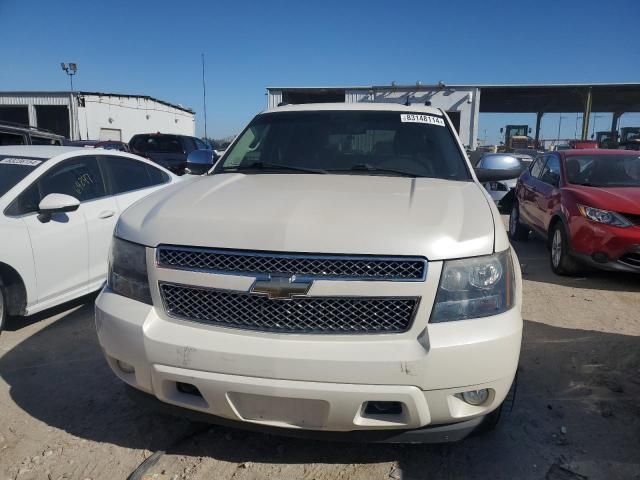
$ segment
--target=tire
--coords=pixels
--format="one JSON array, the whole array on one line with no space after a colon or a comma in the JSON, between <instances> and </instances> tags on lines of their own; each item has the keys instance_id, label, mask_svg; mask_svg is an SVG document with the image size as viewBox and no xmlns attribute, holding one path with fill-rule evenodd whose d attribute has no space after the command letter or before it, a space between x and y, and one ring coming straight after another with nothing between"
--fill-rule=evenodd
<instances>
[{"instance_id":1,"label":"tire","mask_svg":"<svg viewBox=\"0 0 640 480\"><path fill-rule=\"evenodd\" d=\"M550 265L553 272L559 275L569 276L576 274L579 270L577 262L571 257L570 252L567 233L562 222L558 221L553 226L550 232Z\"/></svg>"},{"instance_id":2,"label":"tire","mask_svg":"<svg viewBox=\"0 0 640 480\"><path fill-rule=\"evenodd\" d=\"M7 308L5 291L3 285L1 278L0 280L0 333L1 335L7 316L8 316L7 312Z\"/></svg>"},{"instance_id":3,"label":"tire","mask_svg":"<svg viewBox=\"0 0 640 480\"><path fill-rule=\"evenodd\" d=\"M529 236L529 229L524 225L520 221L519 206L518 202L514 200L513 202L509 219L509 229L508 233L510 238L515 241L526 241Z\"/></svg>"},{"instance_id":4,"label":"tire","mask_svg":"<svg viewBox=\"0 0 640 480\"><path fill-rule=\"evenodd\" d=\"M504 415L511 413L514 407L517 387L517 373L505 398L499 407L484 417L483 422L473 434L483 434L494 430L498 426L500 419L504 417Z\"/></svg>"}]
</instances>

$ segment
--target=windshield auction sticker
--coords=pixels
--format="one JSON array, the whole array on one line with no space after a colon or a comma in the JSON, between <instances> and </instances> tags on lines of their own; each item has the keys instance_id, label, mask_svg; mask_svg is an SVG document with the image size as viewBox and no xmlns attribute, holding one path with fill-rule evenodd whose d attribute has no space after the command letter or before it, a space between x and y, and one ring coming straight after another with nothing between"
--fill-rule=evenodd
<instances>
[{"instance_id":1,"label":"windshield auction sticker","mask_svg":"<svg viewBox=\"0 0 640 480\"><path fill-rule=\"evenodd\" d=\"M436 116L421 114L401 114L401 122L406 123L419 123L435 125L439 126L444 127L445 125L444 119Z\"/></svg>"},{"instance_id":2,"label":"windshield auction sticker","mask_svg":"<svg viewBox=\"0 0 640 480\"><path fill-rule=\"evenodd\" d=\"M18 165L27 166L37 166L41 164L42 160L23 158L6 157L0 160L0 164Z\"/></svg>"}]
</instances>

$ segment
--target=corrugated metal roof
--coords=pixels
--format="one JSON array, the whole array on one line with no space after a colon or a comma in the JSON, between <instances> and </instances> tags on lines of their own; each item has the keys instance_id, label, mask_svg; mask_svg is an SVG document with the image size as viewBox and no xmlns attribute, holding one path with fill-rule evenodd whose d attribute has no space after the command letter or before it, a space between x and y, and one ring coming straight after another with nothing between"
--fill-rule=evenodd
<instances>
[{"instance_id":1,"label":"corrugated metal roof","mask_svg":"<svg viewBox=\"0 0 640 480\"><path fill-rule=\"evenodd\" d=\"M361 85L339 86L283 86L279 87L275 86L268 86L266 91L289 90L361 90L365 89L372 90L390 89L397 90L409 90L413 91L423 89L430 90L436 88L478 88L483 89L502 88L560 88L564 87L571 88L582 87L580 88L595 87L616 87L620 86L635 87L640 87L640 82L597 82L593 83L563 83L541 84L449 84L445 83L439 84L408 84L386 85Z\"/></svg>"},{"instance_id":2,"label":"corrugated metal roof","mask_svg":"<svg viewBox=\"0 0 640 480\"><path fill-rule=\"evenodd\" d=\"M164 105L190 113L196 113L191 108L161 100L151 96L145 95L126 94L118 93L99 92L79 91L73 91L74 95L91 95L116 97L135 98L139 98L154 101ZM68 97L70 93L69 91L0 91L0 96L64 96Z\"/></svg>"}]
</instances>

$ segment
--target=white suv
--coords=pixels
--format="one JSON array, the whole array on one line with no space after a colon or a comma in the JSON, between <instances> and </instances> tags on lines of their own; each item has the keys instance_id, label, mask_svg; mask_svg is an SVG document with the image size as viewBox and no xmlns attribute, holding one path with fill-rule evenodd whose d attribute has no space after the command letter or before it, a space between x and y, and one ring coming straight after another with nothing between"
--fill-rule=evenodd
<instances>
[{"instance_id":1,"label":"white suv","mask_svg":"<svg viewBox=\"0 0 640 480\"><path fill-rule=\"evenodd\" d=\"M133 396L214 421L290 434L395 441L453 441L498 421L501 405L514 385L522 334L520 268L495 205L478 181L505 178L505 171L474 173L445 113L423 105L370 104L325 104L280 107L255 116L207 176L155 193L128 210L118 222L112 246L108 283L95 304L98 339L115 374L130 386Z\"/></svg>"},{"instance_id":2,"label":"white suv","mask_svg":"<svg viewBox=\"0 0 640 480\"><path fill-rule=\"evenodd\" d=\"M0 332L8 314L30 315L101 288L106 278L109 246L115 225L120 213L135 201L160 188L176 181L178 177L147 160L134 155L109 150L54 146L0 146Z\"/></svg>"}]
</instances>

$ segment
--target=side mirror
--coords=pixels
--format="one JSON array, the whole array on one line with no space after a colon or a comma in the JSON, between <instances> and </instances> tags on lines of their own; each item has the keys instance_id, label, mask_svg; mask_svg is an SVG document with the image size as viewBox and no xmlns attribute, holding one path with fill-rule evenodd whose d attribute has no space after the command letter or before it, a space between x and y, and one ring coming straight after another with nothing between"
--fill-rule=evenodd
<instances>
[{"instance_id":1,"label":"side mirror","mask_svg":"<svg viewBox=\"0 0 640 480\"><path fill-rule=\"evenodd\" d=\"M51 193L44 197L39 204L38 209L39 213L50 215L56 213L61 213L74 211L79 208L80 202L77 198L69 195L56 193Z\"/></svg>"},{"instance_id":2,"label":"side mirror","mask_svg":"<svg viewBox=\"0 0 640 480\"><path fill-rule=\"evenodd\" d=\"M519 159L513 156L504 154L486 154L481 159L478 165L474 170L479 182L482 183L512 179L519 177L525 167Z\"/></svg>"},{"instance_id":3,"label":"side mirror","mask_svg":"<svg viewBox=\"0 0 640 480\"><path fill-rule=\"evenodd\" d=\"M500 128L500 133L503 133L504 132L504 128Z\"/></svg>"},{"instance_id":4,"label":"side mirror","mask_svg":"<svg viewBox=\"0 0 640 480\"><path fill-rule=\"evenodd\" d=\"M186 174L199 175L203 175L211 169L219 157L214 150L193 150L187 157L187 163L185 171Z\"/></svg>"},{"instance_id":5,"label":"side mirror","mask_svg":"<svg viewBox=\"0 0 640 480\"><path fill-rule=\"evenodd\" d=\"M528 133L531 133L532 131L532 129L530 128L528 128Z\"/></svg>"}]
</instances>

